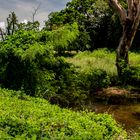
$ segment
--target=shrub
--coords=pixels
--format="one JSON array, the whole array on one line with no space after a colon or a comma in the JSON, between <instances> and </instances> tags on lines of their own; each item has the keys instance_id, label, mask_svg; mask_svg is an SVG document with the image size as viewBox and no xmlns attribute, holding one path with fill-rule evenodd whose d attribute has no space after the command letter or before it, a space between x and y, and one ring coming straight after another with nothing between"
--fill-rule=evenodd
<instances>
[{"instance_id":1,"label":"shrub","mask_svg":"<svg viewBox=\"0 0 140 140\"><path fill-rule=\"evenodd\" d=\"M63 78L64 80L70 68L70 65L67 63L61 58L55 56L55 53L54 48L58 47L67 47L76 37L78 33L77 26L76 24L70 25L72 26L67 25L54 31L50 32L51 31L45 32L43 31L41 32L21 30L17 32L13 35L12 36L8 36L7 40L6 40L0 44L0 66L1 64L0 73L0 84L5 87L8 88L12 89L17 90L23 89L26 93L31 95L34 96L38 95L48 94L48 96L57 92L59 92L59 88L61 88L61 82Z\"/></svg>"},{"instance_id":2,"label":"shrub","mask_svg":"<svg viewBox=\"0 0 140 140\"><path fill-rule=\"evenodd\" d=\"M82 112L76 112L65 109L62 109L55 105L51 105L45 100L39 98L35 98L27 96L20 97L18 92L8 90L0 89L0 101L1 99L0 106L0 139L36 139L40 140L45 139L54 139L61 140L59 139L67 140L71 139L72 140L80 140L84 139L86 140L90 139L101 140L109 140L117 138L121 135L123 138L126 136L126 132L121 129L113 119L109 115L105 114L101 114L97 115L94 113L84 111Z\"/></svg>"},{"instance_id":3,"label":"shrub","mask_svg":"<svg viewBox=\"0 0 140 140\"><path fill-rule=\"evenodd\" d=\"M105 71L101 69L89 69L88 71L84 72L83 71L80 75L81 80L80 85L82 87L86 90L95 90L105 87L109 86L110 82L110 79L106 72L107 71Z\"/></svg>"},{"instance_id":4,"label":"shrub","mask_svg":"<svg viewBox=\"0 0 140 140\"><path fill-rule=\"evenodd\" d=\"M127 67L123 69L123 73L121 79L121 81L124 85L127 84L135 86L139 86L140 84L140 66L129 66L131 67Z\"/></svg>"}]
</instances>

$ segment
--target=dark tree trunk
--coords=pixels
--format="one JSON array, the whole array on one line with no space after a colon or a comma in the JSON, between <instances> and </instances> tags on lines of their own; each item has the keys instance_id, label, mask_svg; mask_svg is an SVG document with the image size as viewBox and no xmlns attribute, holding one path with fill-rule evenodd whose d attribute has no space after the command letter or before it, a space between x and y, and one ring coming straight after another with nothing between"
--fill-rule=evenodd
<instances>
[{"instance_id":1,"label":"dark tree trunk","mask_svg":"<svg viewBox=\"0 0 140 140\"><path fill-rule=\"evenodd\" d=\"M4 34L1 28L0 29L0 33L2 41L4 41L5 40L4 35Z\"/></svg>"},{"instance_id":2,"label":"dark tree trunk","mask_svg":"<svg viewBox=\"0 0 140 140\"><path fill-rule=\"evenodd\" d=\"M132 32L132 22L130 21L126 21L128 22L124 24L122 36L120 39L120 41L118 47L116 51L116 64L117 68L118 76L121 77L123 73L123 69L129 66L129 55L128 53L131 46L132 41L134 37L134 34L130 33Z\"/></svg>"}]
</instances>

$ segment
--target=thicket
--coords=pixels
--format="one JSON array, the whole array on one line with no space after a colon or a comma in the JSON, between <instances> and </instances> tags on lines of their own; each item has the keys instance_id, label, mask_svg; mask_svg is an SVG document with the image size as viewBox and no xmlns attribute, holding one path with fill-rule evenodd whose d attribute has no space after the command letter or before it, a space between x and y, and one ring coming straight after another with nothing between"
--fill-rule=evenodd
<instances>
[{"instance_id":1,"label":"thicket","mask_svg":"<svg viewBox=\"0 0 140 140\"><path fill-rule=\"evenodd\" d=\"M65 59L60 55L65 49L67 47L78 37L78 32L77 24L75 23L72 25L67 25L56 30L50 31L43 31L37 32L33 30L20 30L10 36L8 36L6 40L0 43L0 66L1 64L0 73L0 82L1 86L7 88L15 90L23 90L27 94L33 96L37 96L42 97L49 100L53 103L57 103L64 107L65 106L71 106L76 104L80 104L88 97L91 90L96 90L99 88L105 87L110 84L110 80L108 76L104 70L98 69L91 70L87 72L82 73L76 70L75 66L65 61Z\"/></svg>"},{"instance_id":2,"label":"thicket","mask_svg":"<svg viewBox=\"0 0 140 140\"><path fill-rule=\"evenodd\" d=\"M107 2L103 0L83 0L85 1L77 0L71 0L73 1L67 3L65 9L64 9L59 12L52 12L48 17L48 21L47 19L45 29L48 30L52 30L61 26L65 25L66 23L70 23L77 22L78 24L78 28L80 32L79 38L71 45L74 46L70 49L79 51L89 50L93 50L97 48L107 47L110 48L114 49L114 48L117 44L119 37L121 33L121 27L118 21L118 19L116 15L115 16L112 10L109 6Z\"/></svg>"},{"instance_id":3,"label":"thicket","mask_svg":"<svg viewBox=\"0 0 140 140\"><path fill-rule=\"evenodd\" d=\"M0 89L0 101L1 99L0 106L0 139L36 139L40 140L44 139L55 140L53 139L61 140L59 139L68 140L92 140L90 139L99 140L108 140L120 138L126 138L126 132L121 129L113 119L109 115L105 114L97 114L85 111L80 112L76 112L65 109L62 109L55 105L51 105L45 100L38 98L33 98L25 95L20 91L16 92L11 90Z\"/></svg>"},{"instance_id":4,"label":"thicket","mask_svg":"<svg viewBox=\"0 0 140 140\"><path fill-rule=\"evenodd\" d=\"M53 50L59 46L63 47L67 47L71 41L72 42L75 39L78 33L76 24L73 24L73 26L66 26L61 28L56 31L48 32L40 32L21 30L10 36L8 36L6 40L0 43L0 66L1 64L0 73L0 82L4 87L14 89L16 90L23 89L29 94L32 95L36 95L36 93L43 92L47 92L50 94L51 91L56 92L59 88L59 83L57 89L56 86L53 88L54 84L57 85L57 84L60 79L65 79L60 77L63 72L63 76L67 74L69 68L71 66L60 57L55 56L55 51Z\"/></svg>"}]
</instances>

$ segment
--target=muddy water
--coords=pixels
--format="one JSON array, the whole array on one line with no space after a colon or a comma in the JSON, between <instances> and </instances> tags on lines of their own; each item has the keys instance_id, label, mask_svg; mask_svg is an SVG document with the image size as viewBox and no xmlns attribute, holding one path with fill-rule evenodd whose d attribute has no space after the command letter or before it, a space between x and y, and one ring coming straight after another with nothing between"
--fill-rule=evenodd
<instances>
[{"instance_id":1,"label":"muddy water","mask_svg":"<svg viewBox=\"0 0 140 140\"><path fill-rule=\"evenodd\" d=\"M94 104L92 109L97 113L106 113L111 114L116 121L120 124L128 131L134 131L140 133L140 102L139 104L135 104L121 105L108 105L98 104Z\"/></svg>"}]
</instances>

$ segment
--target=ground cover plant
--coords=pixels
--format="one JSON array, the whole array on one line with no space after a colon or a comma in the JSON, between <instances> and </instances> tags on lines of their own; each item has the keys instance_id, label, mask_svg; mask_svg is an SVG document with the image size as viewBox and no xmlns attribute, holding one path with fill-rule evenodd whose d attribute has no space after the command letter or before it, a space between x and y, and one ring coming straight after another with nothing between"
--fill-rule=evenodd
<instances>
[{"instance_id":1,"label":"ground cover plant","mask_svg":"<svg viewBox=\"0 0 140 140\"><path fill-rule=\"evenodd\" d=\"M73 57L66 58L68 62L72 63L76 66L77 66L80 71L85 71L92 68L93 69L97 68L105 70L108 74L112 74L116 75L117 73L115 65L115 51L109 51L108 49L104 48L100 49L97 49L92 52L88 51L80 52L78 53ZM140 57L139 53L134 52L130 52L130 65L135 66L139 66L140 64Z\"/></svg>"},{"instance_id":2,"label":"ground cover plant","mask_svg":"<svg viewBox=\"0 0 140 140\"><path fill-rule=\"evenodd\" d=\"M66 109L62 109L55 105L52 105L47 101L43 99L26 96L20 91L17 92L12 90L0 89L0 139L36 139L61 140L82 140L82 139L86 140L90 139L99 140L105 139L103 140L113 139L121 137L123 138L126 137L126 132L121 129L123 128L118 127L117 123L109 115L105 114L100 114L96 115L95 113L87 112L86 111L76 112Z\"/></svg>"}]
</instances>

